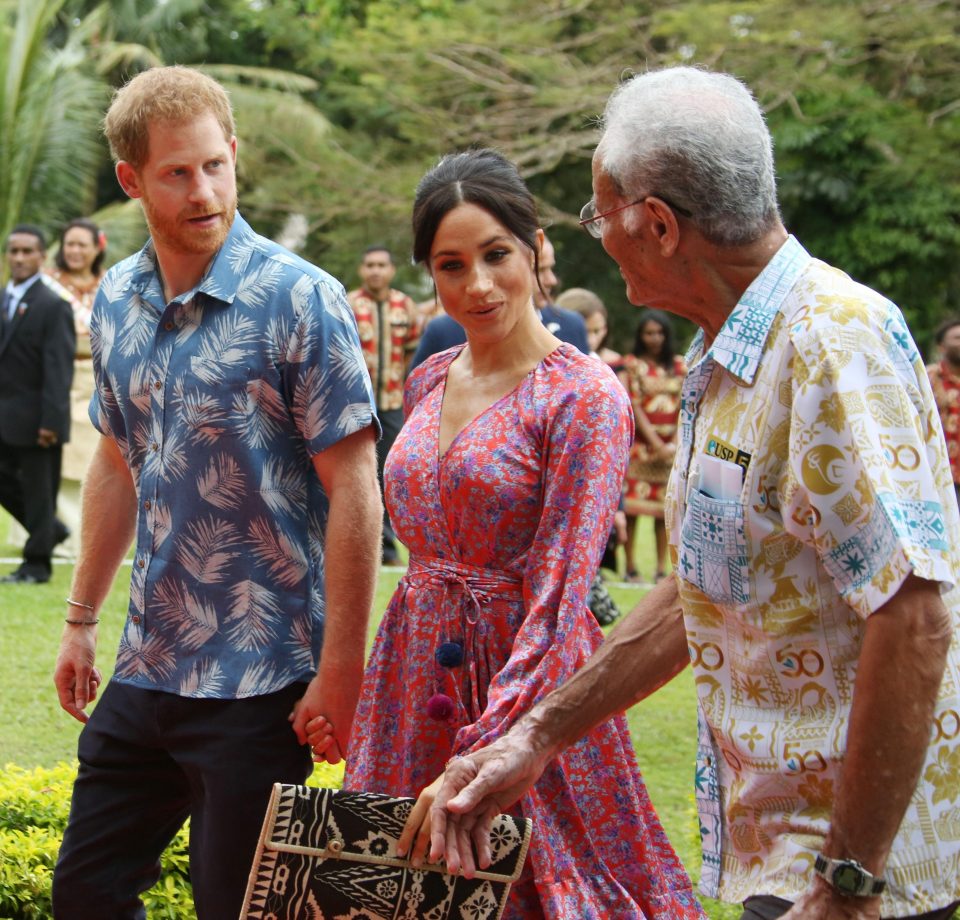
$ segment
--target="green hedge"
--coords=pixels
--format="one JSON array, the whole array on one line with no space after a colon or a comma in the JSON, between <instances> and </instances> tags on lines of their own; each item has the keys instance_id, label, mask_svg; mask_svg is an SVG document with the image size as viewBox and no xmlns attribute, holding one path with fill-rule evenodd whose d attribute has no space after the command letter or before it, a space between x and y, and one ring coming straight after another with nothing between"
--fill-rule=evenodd
<instances>
[{"instance_id":1,"label":"green hedge","mask_svg":"<svg viewBox=\"0 0 960 920\"><path fill-rule=\"evenodd\" d=\"M27 770L9 763L0 778L0 920L41 920L52 916L51 899L52 873L69 810L71 791L77 764L60 764L53 769L41 768ZM172 920L195 920L189 876L188 829L185 825L163 854L161 875L157 884L142 896L150 918L168 918ZM341 766L318 765L308 783L318 786L340 787L343 773Z\"/></svg>"}]
</instances>

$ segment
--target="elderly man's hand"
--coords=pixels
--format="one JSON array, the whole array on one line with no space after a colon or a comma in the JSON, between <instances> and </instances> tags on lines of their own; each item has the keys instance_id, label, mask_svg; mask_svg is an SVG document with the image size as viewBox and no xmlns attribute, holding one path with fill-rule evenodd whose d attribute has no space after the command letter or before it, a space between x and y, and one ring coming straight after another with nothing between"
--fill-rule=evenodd
<instances>
[{"instance_id":1,"label":"elderly man's hand","mask_svg":"<svg viewBox=\"0 0 960 920\"><path fill-rule=\"evenodd\" d=\"M515 803L540 776L549 758L529 743L527 734L515 730L489 746L449 762L431 808L431 839L430 862L436 862L444 857L450 873L462 872L466 878L472 877L477 868L486 869L492 861L489 832L494 818Z\"/></svg>"}]
</instances>

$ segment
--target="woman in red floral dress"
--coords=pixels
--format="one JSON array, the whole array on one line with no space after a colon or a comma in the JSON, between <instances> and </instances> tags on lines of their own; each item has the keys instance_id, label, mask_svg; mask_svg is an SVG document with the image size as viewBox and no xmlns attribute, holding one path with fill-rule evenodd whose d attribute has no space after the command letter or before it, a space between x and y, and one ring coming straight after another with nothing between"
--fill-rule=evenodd
<instances>
[{"instance_id":1,"label":"woman in red floral dress","mask_svg":"<svg viewBox=\"0 0 960 920\"><path fill-rule=\"evenodd\" d=\"M349 750L345 788L420 797L406 835L429 822L428 808L447 760L496 740L537 700L581 667L603 637L584 602L614 515L632 436L632 419L624 391L609 368L556 339L539 320L531 300L541 235L532 198L511 163L492 151L473 151L444 158L419 184L414 212L415 258L428 266L444 309L466 328L468 343L435 355L410 375L405 394L406 421L386 464L386 497L398 534L410 550L410 564L382 620L367 669ZM513 918L701 918L689 881L652 808L635 762L625 718L608 721L558 757L518 807L534 823L533 840L523 875L513 887L505 916Z\"/></svg>"}]
</instances>

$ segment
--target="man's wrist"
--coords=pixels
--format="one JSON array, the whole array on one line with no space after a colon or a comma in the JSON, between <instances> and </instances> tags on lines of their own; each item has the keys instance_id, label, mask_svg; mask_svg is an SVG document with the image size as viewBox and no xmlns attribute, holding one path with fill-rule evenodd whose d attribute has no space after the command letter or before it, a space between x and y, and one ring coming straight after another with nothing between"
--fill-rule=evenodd
<instances>
[{"instance_id":1,"label":"man's wrist","mask_svg":"<svg viewBox=\"0 0 960 920\"><path fill-rule=\"evenodd\" d=\"M886 889L886 881L881 877L870 872L858 861L852 858L839 858L816 854L814 870L817 876L835 892L845 897L856 898L866 898L879 896Z\"/></svg>"}]
</instances>

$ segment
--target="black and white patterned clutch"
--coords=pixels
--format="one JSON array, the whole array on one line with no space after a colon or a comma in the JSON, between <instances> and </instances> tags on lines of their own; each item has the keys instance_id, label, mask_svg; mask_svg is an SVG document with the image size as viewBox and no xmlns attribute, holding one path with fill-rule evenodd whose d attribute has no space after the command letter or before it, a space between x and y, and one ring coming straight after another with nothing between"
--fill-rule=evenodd
<instances>
[{"instance_id":1,"label":"black and white patterned clutch","mask_svg":"<svg viewBox=\"0 0 960 920\"><path fill-rule=\"evenodd\" d=\"M500 814L494 822L491 836L493 864L470 880L447 873L444 865L423 864L419 870L412 867L409 860L396 858L396 844L415 800L374 794L275 783L249 880L240 920L418 920L462 920L499 920L512 882L519 878L531 837L531 823L525 819Z\"/></svg>"}]
</instances>

